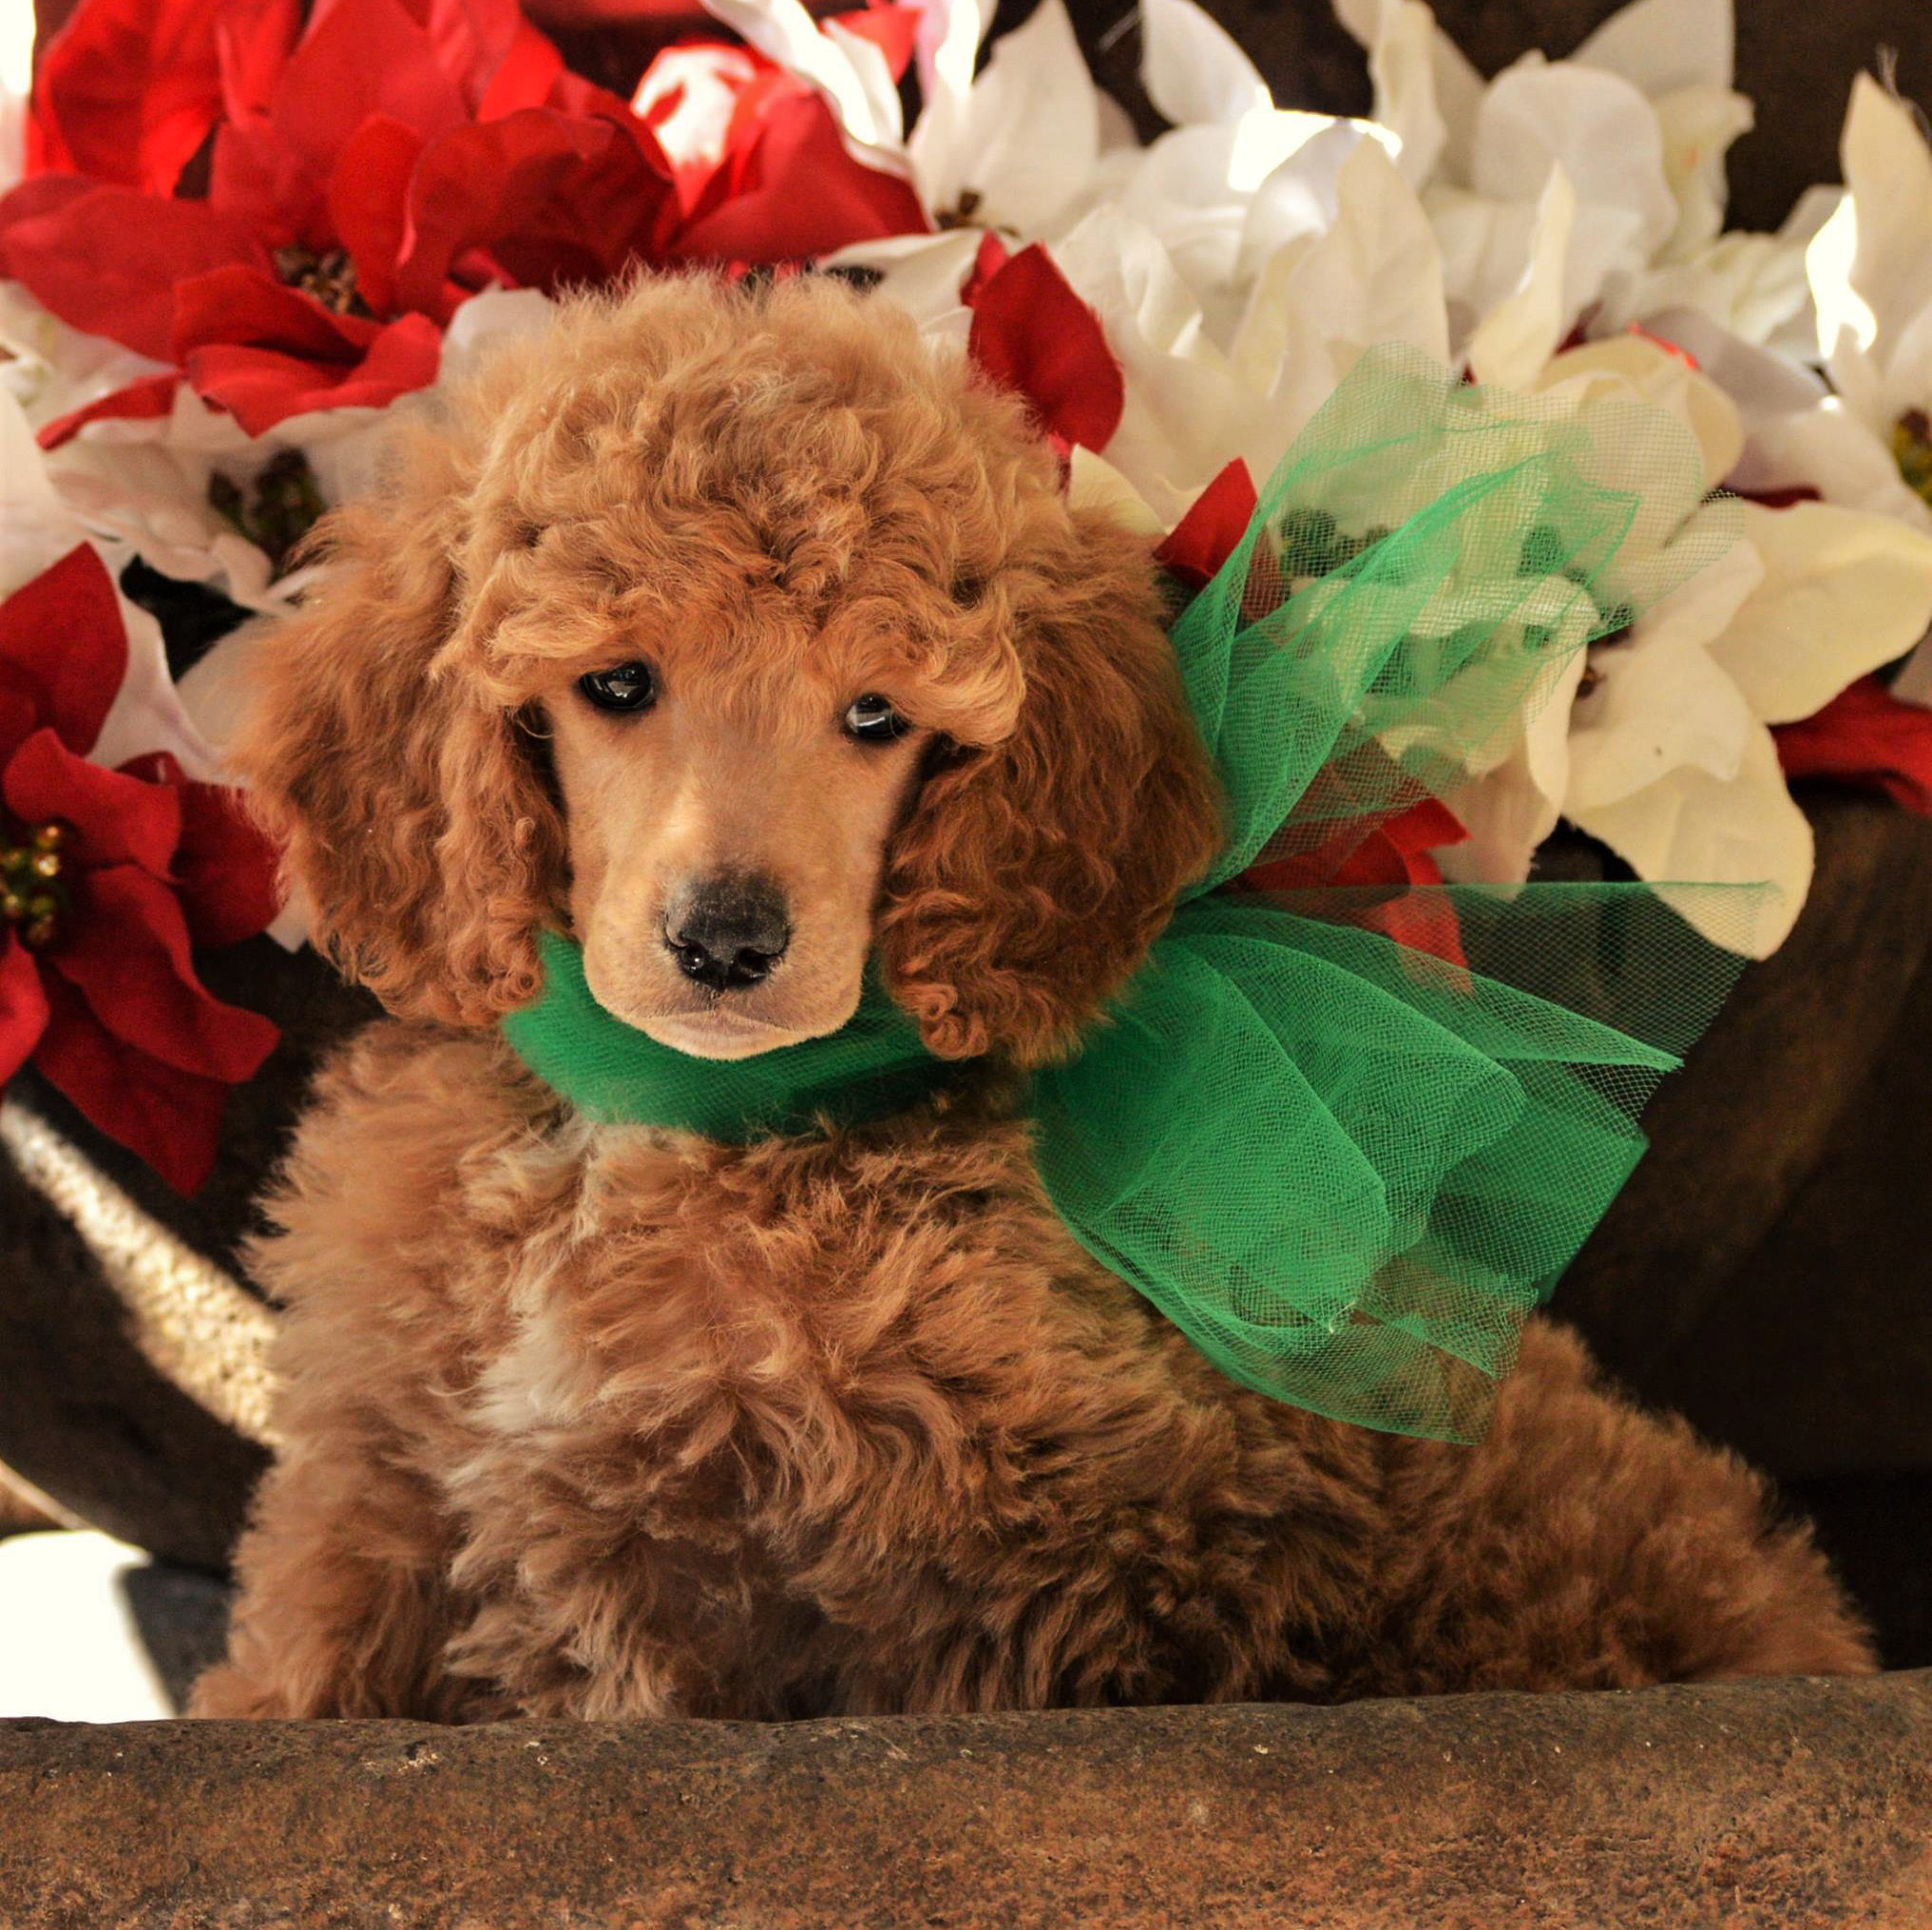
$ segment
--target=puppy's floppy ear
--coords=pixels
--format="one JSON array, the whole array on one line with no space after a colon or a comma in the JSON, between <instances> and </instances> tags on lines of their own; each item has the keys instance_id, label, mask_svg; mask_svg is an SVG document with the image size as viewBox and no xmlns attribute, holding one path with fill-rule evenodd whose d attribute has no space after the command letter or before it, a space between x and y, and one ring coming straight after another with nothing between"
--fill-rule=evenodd
<instances>
[{"instance_id":1,"label":"puppy's floppy ear","mask_svg":"<svg viewBox=\"0 0 1932 1930\"><path fill-rule=\"evenodd\" d=\"M1046 1062L1070 1051L1080 1032L1141 963L1184 886L1203 872L1219 845L1219 802L1205 753L1187 712L1144 540L1078 511L1037 572L1014 641L1025 685L1014 732L997 744L963 752L927 778L889 854L878 932L888 987L920 1024L930 1050L951 1059L998 1050L1022 1066Z\"/></svg>"},{"instance_id":2,"label":"puppy's floppy ear","mask_svg":"<svg viewBox=\"0 0 1932 1930\"><path fill-rule=\"evenodd\" d=\"M469 466L450 435L415 428L395 446L386 485L373 499L336 510L316 533L329 569L297 614L255 638L245 667L245 711L229 758L266 827L283 842L285 872L312 901L317 943L396 1013L484 1025L540 988L535 929L563 907L564 850L560 817L509 706L492 693L458 630Z\"/></svg>"}]
</instances>

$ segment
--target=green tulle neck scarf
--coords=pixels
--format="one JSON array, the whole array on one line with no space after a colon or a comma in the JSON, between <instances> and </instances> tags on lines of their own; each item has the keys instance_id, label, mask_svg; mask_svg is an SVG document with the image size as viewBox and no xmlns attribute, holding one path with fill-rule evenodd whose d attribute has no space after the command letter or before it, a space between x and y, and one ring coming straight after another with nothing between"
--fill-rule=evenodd
<instances>
[{"instance_id":1,"label":"green tulle neck scarf","mask_svg":"<svg viewBox=\"0 0 1932 1930\"><path fill-rule=\"evenodd\" d=\"M1602 1215L1644 1147L1635 1116L1721 1002L1740 961L1701 940L1647 888L1626 884L1475 889L1361 883L1365 855L1503 754L1509 731L1578 655L1712 559L1728 540L1703 498L1697 453L1679 425L1643 405L1533 401L1467 386L1406 351L1369 354L1307 429L1271 480L1240 545L1172 632L1190 704L1228 797L1228 846L1077 1058L1033 1076L1026 1101L1047 1196L1081 1245L1165 1312L1229 1375L1273 1397L1375 1428L1446 1439L1477 1439L1521 1328ZM545 935L545 992L503 1028L524 1062L586 1115L741 1141L878 1117L918 1103L953 1077L873 980L840 1033L730 1064L688 1058L621 1023L590 998L575 946ZM1758 901L1732 890L1740 949Z\"/></svg>"}]
</instances>

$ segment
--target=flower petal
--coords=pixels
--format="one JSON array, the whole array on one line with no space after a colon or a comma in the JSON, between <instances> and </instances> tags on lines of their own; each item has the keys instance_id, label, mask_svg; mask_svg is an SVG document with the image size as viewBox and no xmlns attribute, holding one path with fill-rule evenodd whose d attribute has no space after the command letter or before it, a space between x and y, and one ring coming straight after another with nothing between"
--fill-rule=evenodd
<instances>
[{"instance_id":1,"label":"flower petal","mask_svg":"<svg viewBox=\"0 0 1932 1930\"><path fill-rule=\"evenodd\" d=\"M381 329L359 360L331 364L250 346L217 343L193 351L187 357L187 373L197 391L210 402L229 411L250 435L262 435L289 418L316 411L382 407L398 396L430 386L435 379L440 350L440 333L429 317L411 313Z\"/></svg>"},{"instance_id":2,"label":"flower petal","mask_svg":"<svg viewBox=\"0 0 1932 1930\"><path fill-rule=\"evenodd\" d=\"M1237 457L1219 471L1191 505L1185 516L1155 551L1156 560L1170 573L1194 589L1203 587L1225 564L1244 536L1257 506L1257 493L1246 462Z\"/></svg>"},{"instance_id":3,"label":"flower petal","mask_svg":"<svg viewBox=\"0 0 1932 1930\"><path fill-rule=\"evenodd\" d=\"M0 688L25 689L48 735L74 753L92 747L127 668L127 646L117 592L97 553L83 544L0 603Z\"/></svg>"},{"instance_id":4,"label":"flower petal","mask_svg":"<svg viewBox=\"0 0 1932 1930\"><path fill-rule=\"evenodd\" d=\"M48 1004L37 960L10 927L0 927L0 1094L38 1046L48 1022Z\"/></svg>"},{"instance_id":5,"label":"flower petal","mask_svg":"<svg viewBox=\"0 0 1932 1930\"><path fill-rule=\"evenodd\" d=\"M1012 258L983 284L974 302L968 352L972 361L997 383L1025 398L1042 429L1065 443L1102 451L1119 425L1124 402L1123 374L1095 312L1080 299L1043 247L1036 243Z\"/></svg>"},{"instance_id":6,"label":"flower petal","mask_svg":"<svg viewBox=\"0 0 1932 1930\"><path fill-rule=\"evenodd\" d=\"M73 863L83 868L137 866L158 878L166 876L182 830L178 796L169 787L147 783L91 762L66 748L50 729L33 735L16 751L0 775L0 795L14 817L30 825L59 819L76 834L67 849Z\"/></svg>"},{"instance_id":7,"label":"flower petal","mask_svg":"<svg viewBox=\"0 0 1932 1930\"><path fill-rule=\"evenodd\" d=\"M46 982L50 1018L35 1057L38 1069L96 1128L137 1154L179 1192L190 1194L205 1181L216 1161L220 1123L229 1089L220 1081L170 1067L107 1031L74 989L50 975Z\"/></svg>"},{"instance_id":8,"label":"flower petal","mask_svg":"<svg viewBox=\"0 0 1932 1930\"><path fill-rule=\"evenodd\" d=\"M277 850L246 814L239 792L231 786L185 780L176 760L163 753L130 760L123 769L127 774L172 789L181 805L182 831L170 873L196 947L215 947L238 943L267 929L281 909Z\"/></svg>"},{"instance_id":9,"label":"flower petal","mask_svg":"<svg viewBox=\"0 0 1932 1930\"><path fill-rule=\"evenodd\" d=\"M172 372L142 378L123 388L45 424L36 433L41 449L50 452L66 443L91 422L105 420L158 420L170 414L181 377Z\"/></svg>"},{"instance_id":10,"label":"flower petal","mask_svg":"<svg viewBox=\"0 0 1932 1930\"><path fill-rule=\"evenodd\" d=\"M373 116L362 123L343 147L330 175L329 210L335 232L354 260L356 291L368 307L381 315L394 307L397 264L409 229L408 208L411 177L425 145L422 136L402 123L387 116Z\"/></svg>"},{"instance_id":11,"label":"flower petal","mask_svg":"<svg viewBox=\"0 0 1932 1930\"><path fill-rule=\"evenodd\" d=\"M991 226L1009 227L1025 236L1050 235L1085 188L1099 156L1100 133L1097 92L1062 0L1043 0L1023 25L994 42L987 64L964 98L945 89L930 96L907 144L924 203L941 218L956 211Z\"/></svg>"},{"instance_id":12,"label":"flower petal","mask_svg":"<svg viewBox=\"0 0 1932 1930\"><path fill-rule=\"evenodd\" d=\"M1711 649L1711 656L1737 683L1758 717L1770 723L1791 722L1813 715L1854 679L1904 655L1932 627L1932 536L1891 521L1816 503L1801 503L1782 510L1743 504L1746 530L1764 561L1765 578Z\"/></svg>"},{"instance_id":13,"label":"flower petal","mask_svg":"<svg viewBox=\"0 0 1932 1930\"><path fill-rule=\"evenodd\" d=\"M602 281L647 246L673 201L669 170L643 136L609 121L530 107L494 122L463 126L427 144L415 166L409 200L411 237L396 279L396 301L405 307L437 314L450 266L469 248L483 248L516 282L547 290L571 280Z\"/></svg>"},{"instance_id":14,"label":"flower petal","mask_svg":"<svg viewBox=\"0 0 1932 1930\"><path fill-rule=\"evenodd\" d=\"M1881 790L1899 805L1923 815L1932 815L1932 711L1900 700L1876 677L1867 677L1849 686L1813 717L1774 731L1780 760L1789 778L1818 777Z\"/></svg>"},{"instance_id":15,"label":"flower petal","mask_svg":"<svg viewBox=\"0 0 1932 1930\"><path fill-rule=\"evenodd\" d=\"M1527 263L1517 288L1482 318L1463 351L1471 374L1479 382L1525 389L1537 378L1567 334L1570 326L1565 296L1566 264L1578 208L1577 195L1560 162L1554 164L1539 202Z\"/></svg>"},{"instance_id":16,"label":"flower petal","mask_svg":"<svg viewBox=\"0 0 1932 1930\"><path fill-rule=\"evenodd\" d=\"M1143 0L1140 11L1142 37L1141 77L1150 100L1164 119L1176 125L1233 124L1250 111L1272 109L1272 92L1252 62L1224 29L1192 0Z\"/></svg>"},{"instance_id":17,"label":"flower petal","mask_svg":"<svg viewBox=\"0 0 1932 1930\"><path fill-rule=\"evenodd\" d=\"M263 32L279 37L283 55L294 32L294 9L282 0L226 0L219 8L201 0L86 0L45 47L35 65L28 135L29 174L69 173L168 195L222 108L220 40L234 35L250 45Z\"/></svg>"},{"instance_id":18,"label":"flower petal","mask_svg":"<svg viewBox=\"0 0 1932 1930\"><path fill-rule=\"evenodd\" d=\"M1871 76L1862 73L1855 80L1841 145L1844 179L1850 190L1855 250L1848 264L1848 285L1869 311L1880 339L1894 336L1932 302L1932 153L1907 103L1895 98ZM1819 290L1821 328L1827 311L1827 290ZM1817 257L1821 265L1829 259L1828 251ZM1828 352L1836 340L1820 342Z\"/></svg>"},{"instance_id":19,"label":"flower petal","mask_svg":"<svg viewBox=\"0 0 1932 1930\"><path fill-rule=\"evenodd\" d=\"M909 180L855 158L847 150L831 111L817 95L805 94L776 103L761 124L756 143L731 170L720 170L712 193L671 246L680 259L770 263L814 257L881 237L924 233L930 224Z\"/></svg>"},{"instance_id":20,"label":"flower petal","mask_svg":"<svg viewBox=\"0 0 1932 1930\"><path fill-rule=\"evenodd\" d=\"M127 188L59 182L59 195L35 194L56 183L44 180L26 182L0 201L0 273L21 280L50 311L78 329L105 335L154 360L172 361L176 285L186 279L236 263L259 261L263 253L248 230L207 203L143 194Z\"/></svg>"},{"instance_id":21,"label":"flower petal","mask_svg":"<svg viewBox=\"0 0 1932 1930\"><path fill-rule=\"evenodd\" d=\"M1632 0L1590 33L1571 57L1578 64L1618 75L1654 98L1698 84L1728 89L1733 78L1735 34L1731 0Z\"/></svg>"},{"instance_id":22,"label":"flower petal","mask_svg":"<svg viewBox=\"0 0 1932 1930\"><path fill-rule=\"evenodd\" d=\"M1769 729L1753 725L1735 775L1726 780L1687 765L1613 804L1566 812L1585 832L1608 846L1696 929L1714 944L1746 950L1749 957L1767 958L1789 937L1808 891L1815 855L1809 824L1789 794ZM1748 942L1740 934L1736 901L1698 890L1705 884L1769 884L1778 895L1761 908Z\"/></svg>"},{"instance_id":23,"label":"flower petal","mask_svg":"<svg viewBox=\"0 0 1932 1930\"><path fill-rule=\"evenodd\" d=\"M194 972L188 927L171 888L132 866L118 866L87 873L85 902L46 956L51 970L82 993L95 1018L116 1038L177 1070L234 1083L251 1077L277 1042L278 1028L261 1015L221 1003L201 984Z\"/></svg>"}]
</instances>

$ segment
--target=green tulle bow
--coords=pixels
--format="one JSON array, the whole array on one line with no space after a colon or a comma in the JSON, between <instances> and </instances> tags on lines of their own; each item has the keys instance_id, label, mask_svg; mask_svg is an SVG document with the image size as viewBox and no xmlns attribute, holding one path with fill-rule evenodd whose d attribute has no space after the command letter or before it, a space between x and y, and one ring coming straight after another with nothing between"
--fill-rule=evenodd
<instances>
[{"instance_id":1,"label":"green tulle bow","mask_svg":"<svg viewBox=\"0 0 1932 1930\"><path fill-rule=\"evenodd\" d=\"M1712 1014L1739 966L1638 885L1255 890L1253 885L1330 875L1334 859L1412 807L1450 793L1494 758L1567 663L1722 550L1716 518L1680 527L1703 492L1696 451L1677 424L1646 407L1535 402L1466 386L1407 351L1375 351L1341 386L1272 476L1240 545L1172 633L1191 706L1226 789L1230 835L1220 861L1177 909L1144 966L1075 1059L1033 1077L1029 1104L1040 1173L1054 1208L1088 1252L1148 1297L1226 1372L1269 1395L1369 1427L1452 1440L1478 1438L1521 1328L1609 1206L1645 1145L1635 1116ZM856 1017L841 1033L729 1064L694 1059L654 1042L595 1004L574 944L545 934L545 993L504 1022L508 1041L534 1071L586 1114L738 1141L879 1117L915 1103L954 1076L870 977ZM1731 889L1741 948L1757 897Z\"/></svg>"}]
</instances>

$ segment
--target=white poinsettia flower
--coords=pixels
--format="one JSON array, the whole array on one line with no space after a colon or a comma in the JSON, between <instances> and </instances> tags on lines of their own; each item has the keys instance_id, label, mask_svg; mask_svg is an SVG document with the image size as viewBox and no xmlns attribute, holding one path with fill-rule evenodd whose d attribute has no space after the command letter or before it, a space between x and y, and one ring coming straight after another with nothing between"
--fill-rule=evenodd
<instances>
[{"instance_id":1,"label":"white poinsettia flower","mask_svg":"<svg viewBox=\"0 0 1932 1930\"><path fill-rule=\"evenodd\" d=\"M1691 302L1709 308L1748 339L1798 343L1810 324L1801 253L1829 209L1829 199L1808 199L1777 236L1723 235L1726 150L1753 122L1751 105L1733 86L1734 27L1731 0L1636 0L1610 18L1563 62L1531 52L1486 84L1417 0L1335 0L1337 15L1368 50L1377 116L1400 138L1403 173L1422 193L1440 236L1458 347L1522 290L1551 241L1550 178L1560 170L1575 197L1558 283L1562 339L1581 321L1612 333L1661 307Z\"/></svg>"},{"instance_id":2,"label":"white poinsettia flower","mask_svg":"<svg viewBox=\"0 0 1932 1930\"><path fill-rule=\"evenodd\" d=\"M924 204L942 226L966 224L1005 230L1030 240L1050 233L1080 204L1100 159L1103 135L1099 96L1062 0L1043 0L1024 24L997 41L985 69L974 79L973 61L990 13L976 0L947 0L939 40L920 48L924 105L907 143L914 182Z\"/></svg>"},{"instance_id":3,"label":"white poinsettia flower","mask_svg":"<svg viewBox=\"0 0 1932 1930\"><path fill-rule=\"evenodd\" d=\"M1562 298L1566 329L1599 296L1612 275L1641 271L1669 245L1690 217L1674 190L1657 106L1638 84L1612 67L1527 54L1484 86L1418 0L1336 0L1340 18L1368 48L1376 91L1375 116L1403 137L1403 173L1422 193L1442 246L1447 297L1459 345L1522 285L1536 245L1552 172L1562 170L1578 205L1564 255ZM1632 34L1609 41L1612 54L1634 64L1622 45ZM1625 11L1648 23L1650 0Z\"/></svg>"},{"instance_id":4,"label":"white poinsettia flower","mask_svg":"<svg viewBox=\"0 0 1932 1930\"><path fill-rule=\"evenodd\" d=\"M1856 80L1841 144L1846 199L1812 242L1807 260L1817 309L1818 340L1836 395L1830 452L1837 460L1835 498L1846 497L1854 485L1866 506L1932 530L1932 148L1913 110L1866 74ZM1932 704L1932 652L1920 650L1894 685L1899 696Z\"/></svg>"},{"instance_id":5,"label":"white poinsettia flower","mask_svg":"<svg viewBox=\"0 0 1932 1930\"><path fill-rule=\"evenodd\" d=\"M1043 246L1076 293L1096 311L1124 376L1125 413L1103 454L1171 528L1202 487L1236 455L1264 478L1364 352L1381 342L1406 341L1441 361L1447 355L1447 325L1429 227L1417 200L1380 143L1346 124L1329 123L1269 177L1242 218L1247 233L1258 232L1263 209L1283 234L1253 272L1219 286L1220 302L1205 301L1163 236L1122 201L1103 201ZM965 341L971 320L960 296L981 244L977 230L961 230L857 244L830 258L832 266L863 266L880 277L875 294L909 310L930 337ZM1299 212L1287 212L1291 185Z\"/></svg>"},{"instance_id":6,"label":"white poinsettia flower","mask_svg":"<svg viewBox=\"0 0 1932 1930\"><path fill-rule=\"evenodd\" d=\"M1450 803L1478 836L1440 855L1449 875L1507 884L1527 875L1531 853L1560 815L1604 844L1715 944L1732 941L1731 909L1696 891L1697 884L1769 884L1778 895L1757 919L1751 955L1768 956L1788 937L1808 894L1813 863L1810 828L1788 793L1769 727L1812 716L1854 680L1900 656L1932 621L1932 539L1884 519L1810 502L1781 510L1741 504L1746 534L1732 549L1638 618L1625 636L1595 646L1570 700L1540 720L1534 754L1518 754Z\"/></svg>"},{"instance_id":7,"label":"white poinsettia flower","mask_svg":"<svg viewBox=\"0 0 1932 1930\"><path fill-rule=\"evenodd\" d=\"M829 104L849 140L868 148L893 150L899 146L903 131L901 102L886 56L877 44L849 30L834 20L818 22L799 0L703 0L706 10L766 58L813 86Z\"/></svg>"},{"instance_id":8,"label":"white poinsettia flower","mask_svg":"<svg viewBox=\"0 0 1932 1930\"><path fill-rule=\"evenodd\" d=\"M279 612L301 591L305 573L280 573L277 560L245 534L218 500L246 516L266 488L293 490L305 504L299 522L367 487L386 411L365 408L317 411L288 418L262 436L250 437L231 416L210 408L183 383L163 417L93 421L42 458L43 473L118 574L137 555L165 577L208 584L250 611ZM11 284L0 283L0 341L28 345L6 368L27 420L36 429L158 370L126 352L61 324ZM551 304L540 292L492 290L472 297L457 310L445 335L438 383L461 373L491 340L542 327ZM400 399L392 409L423 408L432 390ZM302 468L288 474L294 456Z\"/></svg>"}]
</instances>

